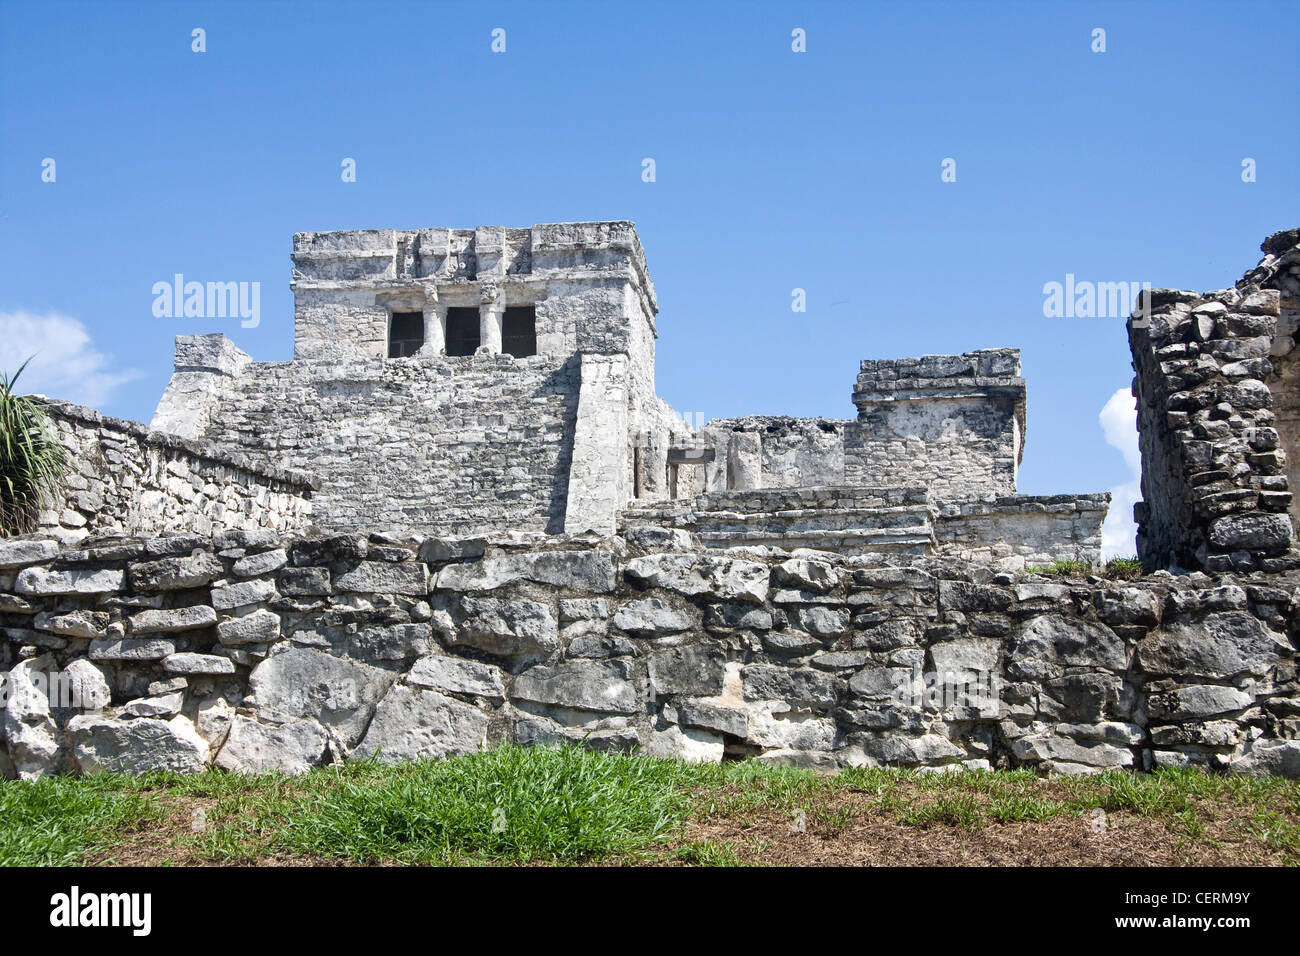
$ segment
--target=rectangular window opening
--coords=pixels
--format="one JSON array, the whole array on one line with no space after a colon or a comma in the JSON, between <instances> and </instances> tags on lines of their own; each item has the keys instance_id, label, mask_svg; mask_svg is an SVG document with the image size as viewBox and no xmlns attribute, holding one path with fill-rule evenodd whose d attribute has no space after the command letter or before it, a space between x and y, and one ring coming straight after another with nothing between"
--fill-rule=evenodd
<instances>
[{"instance_id":1,"label":"rectangular window opening","mask_svg":"<svg viewBox=\"0 0 1300 956\"><path fill-rule=\"evenodd\" d=\"M502 352L516 357L524 357L537 355L536 330L536 306L507 307L503 313L502 328Z\"/></svg>"},{"instance_id":2,"label":"rectangular window opening","mask_svg":"<svg viewBox=\"0 0 1300 956\"><path fill-rule=\"evenodd\" d=\"M424 317L422 312L398 312L390 315L388 354L388 358L400 358L415 355L424 344Z\"/></svg>"},{"instance_id":3,"label":"rectangular window opening","mask_svg":"<svg viewBox=\"0 0 1300 956\"><path fill-rule=\"evenodd\" d=\"M447 313L446 342L446 356L472 356L480 345L480 326L479 309L472 307L451 307Z\"/></svg>"}]
</instances>

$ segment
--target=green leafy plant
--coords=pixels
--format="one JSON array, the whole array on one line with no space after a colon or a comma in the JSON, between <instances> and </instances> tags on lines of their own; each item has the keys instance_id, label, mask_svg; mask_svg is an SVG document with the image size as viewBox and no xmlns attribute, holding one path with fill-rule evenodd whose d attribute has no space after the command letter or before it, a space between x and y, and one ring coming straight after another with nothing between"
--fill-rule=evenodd
<instances>
[{"instance_id":1,"label":"green leafy plant","mask_svg":"<svg viewBox=\"0 0 1300 956\"><path fill-rule=\"evenodd\" d=\"M11 376L0 372L0 536L12 536L33 530L42 500L55 495L60 489L69 464L67 452L54 435L47 416L36 399L15 393L15 386L30 358Z\"/></svg>"},{"instance_id":2,"label":"green leafy plant","mask_svg":"<svg viewBox=\"0 0 1300 956\"><path fill-rule=\"evenodd\" d=\"M1108 579L1117 580L1133 580L1141 577L1150 570L1144 564L1138 557L1117 557L1111 559L1105 564L1102 576Z\"/></svg>"}]
</instances>

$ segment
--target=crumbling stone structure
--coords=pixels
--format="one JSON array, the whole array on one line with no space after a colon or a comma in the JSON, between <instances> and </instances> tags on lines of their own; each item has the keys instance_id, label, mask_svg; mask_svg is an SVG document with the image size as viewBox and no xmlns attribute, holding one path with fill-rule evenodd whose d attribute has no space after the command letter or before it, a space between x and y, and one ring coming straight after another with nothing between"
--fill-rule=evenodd
<instances>
[{"instance_id":1,"label":"crumbling stone structure","mask_svg":"<svg viewBox=\"0 0 1300 956\"><path fill-rule=\"evenodd\" d=\"M1143 500L1135 508L1139 553L1149 564L1220 571L1284 571L1300 566L1294 535L1295 501L1289 484L1299 449L1300 394L1297 390L1297 291L1300 287L1300 232L1292 230L1271 236L1262 246L1266 257L1232 289L1201 294L1170 290L1147 291L1128 323L1143 466Z\"/></svg>"},{"instance_id":2,"label":"crumbling stone structure","mask_svg":"<svg viewBox=\"0 0 1300 956\"><path fill-rule=\"evenodd\" d=\"M941 498L961 500L1015 493L1017 470L1024 452L1026 392L1018 350L1002 348L951 356L927 356L917 359L862 361L853 400L860 414L846 435L846 480L851 484L879 485L893 482L924 485Z\"/></svg>"},{"instance_id":3,"label":"crumbling stone structure","mask_svg":"<svg viewBox=\"0 0 1300 956\"><path fill-rule=\"evenodd\" d=\"M1000 348L962 354L888 360L863 360L852 398L859 412L855 420L756 416L710 421L703 430L717 453L705 470L705 485L710 491L833 486L880 487L895 485L925 485L942 498L965 499L1015 493L1017 468L1023 456L1026 395L1018 349Z\"/></svg>"},{"instance_id":4,"label":"crumbling stone structure","mask_svg":"<svg viewBox=\"0 0 1300 956\"><path fill-rule=\"evenodd\" d=\"M461 534L510 529L545 531L613 530L616 512L638 486L661 494L669 436L689 431L654 393L655 293L631 222L538 225L530 229L390 230L300 234L294 237L295 353L291 363L256 363L221 335L178 337L175 374L157 410L152 427L228 448L259 462L311 471L320 481L314 520L322 528L351 528L360 524ZM659 463L638 460L631 436L645 432L663 436Z\"/></svg>"},{"instance_id":5,"label":"crumbling stone structure","mask_svg":"<svg viewBox=\"0 0 1300 956\"><path fill-rule=\"evenodd\" d=\"M310 474L254 462L244 456L172 434L150 430L135 422L104 416L94 410L54 400L45 400L43 407L68 455L72 467L64 479L59 500L53 501L37 516L43 533L70 545L89 535L191 533L210 535L216 531L265 529L276 532L305 531L311 524L315 480Z\"/></svg>"},{"instance_id":6,"label":"crumbling stone structure","mask_svg":"<svg viewBox=\"0 0 1300 956\"><path fill-rule=\"evenodd\" d=\"M654 524L696 531L710 546L761 545L814 548L850 554L877 553L951 556L1013 570L1065 560L1096 561L1109 494L1028 496L1016 494L1016 474L1024 452L1025 388L1017 349L988 349L966 354L891 360L863 360L853 397L859 416L853 420L754 416L710 421L701 431L709 453L699 458L705 493L694 498L690 507L635 500L622 515L623 526Z\"/></svg>"}]
</instances>

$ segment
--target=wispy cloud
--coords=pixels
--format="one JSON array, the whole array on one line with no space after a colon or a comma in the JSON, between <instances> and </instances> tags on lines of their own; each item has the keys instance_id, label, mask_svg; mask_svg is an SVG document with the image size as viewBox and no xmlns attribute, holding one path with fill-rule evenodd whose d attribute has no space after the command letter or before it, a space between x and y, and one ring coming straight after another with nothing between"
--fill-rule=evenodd
<instances>
[{"instance_id":1,"label":"wispy cloud","mask_svg":"<svg viewBox=\"0 0 1300 956\"><path fill-rule=\"evenodd\" d=\"M28 358L33 357L18 383L18 390L27 393L38 393L98 408L102 406L119 386L141 376L140 370L123 367L97 346L83 324L74 318L56 313L41 314L19 310L0 312L0 368L10 375Z\"/></svg>"},{"instance_id":2,"label":"wispy cloud","mask_svg":"<svg viewBox=\"0 0 1300 956\"><path fill-rule=\"evenodd\" d=\"M1110 489L1112 497L1110 508L1102 528L1102 559L1133 556L1136 550L1135 539L1137 528L1132 516L1133 506L1140 498L1141 459L1139 450L1135 400L1128 388L1116 390L1099 413L1099 423L1106 441L1121 452L1132 478Z\"/></svg>"}]
</instances>

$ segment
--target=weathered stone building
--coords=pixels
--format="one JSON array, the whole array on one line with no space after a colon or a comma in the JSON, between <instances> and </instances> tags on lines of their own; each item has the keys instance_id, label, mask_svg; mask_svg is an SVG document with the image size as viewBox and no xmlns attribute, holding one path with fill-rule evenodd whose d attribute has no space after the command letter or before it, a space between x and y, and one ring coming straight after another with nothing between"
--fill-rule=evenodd
<instances>
[{"instance_id":1,"label":"weathered stone building","mask_svg":"<svg viewBox=\"0 0 1300 956\"><path fill-rule=\"evenodd\" d=\"M528 229L377 231L300 234L294 237L295 353L291 363L256 363L221 335L178 337L175 373L154 417L153 428L211 443L275 466L305 469L320 478L314 518L322 528L354 528L358 523L459 534L511 529L556 533L590 528L613 531L615 513L631 495L639 474L652 494L662 466L637 461L629 436L643 432L668 436L677 430L671 410L654 395L655 293L631 222L538 225Z\"/></svg>"},{"instance_id":2,"label":"weathered stone building","mask_svg":"<svg viewBox=\"0 0 1300 956\"><path fill-rule=\"evenodd\" d=\"M697 436L655 392L656 297L639 240L630 222L540 224L527 229L372 231L297 234L294 239L295 351L292 362L257 363L221 335L178 337L175 370L152 426L267 466L309 472L317 481L312 522L325 531L371 526L455 535L506 531L577 532L649 523L697 529L714 545L794 542L849 553L876 551L953 555L1016 567L1064 558L1097 558L1105 495L1030 498L1016 495L1016 475L1025 442L1025 390L1016 349L992 349L963 355L864 361L852 396L859 413L854 420L749 418L714 421Z\"/></svg>"}]
</instances>

